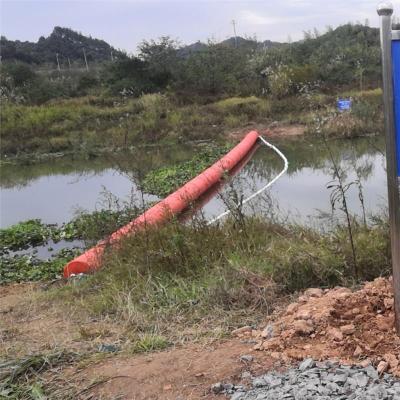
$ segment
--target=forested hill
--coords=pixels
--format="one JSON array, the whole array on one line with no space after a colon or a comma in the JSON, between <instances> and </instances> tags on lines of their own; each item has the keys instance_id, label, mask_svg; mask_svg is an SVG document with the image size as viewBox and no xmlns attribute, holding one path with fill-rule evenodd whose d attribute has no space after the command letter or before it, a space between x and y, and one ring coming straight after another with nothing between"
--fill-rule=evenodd
<instances>
[{"instance_id":1,"label":"forested hill","mask_svg":"<svg viewBox=\"0 0 400 400\"><path fill-rule=\"evenodd\" d=\"M155 40L143 41L139 44L137 55L127 55L114 49L104 41L90 38L65 28L56 28L48 38L41 38L35 43L2 40L2 58L0 80L0 93L7 94L6 98L38 104L55 97L74 97L97 91L117 95L137 97L145 93L176 91L182 98L205 97L245 96L264 93L280 98L307 90L329 90L340 87L365 89L379 85L381 75L379 37L378 29L360 24L347 24L320 34L315 30L306 34L303 40L287 43L261 42L254 39L231 38L219 43L212 41L184 46L167 36ZM87 56L90 73L85 70L83 49ZM57 74L56 54L60 60L60 70ZM70 63L78 68L68 68Z\"/></svg>"},{"instance_id":2,"label":"forested hill","mask_svg":"<svg viewBox=\"0 0 400 400\"><path fill-rule=\"evenodd\" d=\"M52 33L46 38L42 36L36 43L25 41L26 42L8 40L4 37L1 37L0 45L2 61L19 61L31 64L43 64L47 63L56 64L56 55L58 54L60 64L76 63L81 64L85 61L83 51L85 51L88 62L99 62L126 57L124 53L115 49L105 41L86 36L79 33L68 28L59 27L55 27Z\"/></svg>"},{"instance_id":3,"label":"forested hill","mask_svg":"<svg viewBox=\"0 0 400 400\"><path fill-rule=\"evenodd\" d=\"M334 29L329 29L325 34L320 34L316 31L312 32L306 32L303 40L291 43L284 46L269 49L263 57L262 62L267 68L276 65L283 65L290 66L300 73L299 80L316 80L332 84L352 84L356 79L361 80L365 79L370 82L375 82L380 79L380 56L379 29L360 24L346 24Z\"/></svg>"}]
</instances>

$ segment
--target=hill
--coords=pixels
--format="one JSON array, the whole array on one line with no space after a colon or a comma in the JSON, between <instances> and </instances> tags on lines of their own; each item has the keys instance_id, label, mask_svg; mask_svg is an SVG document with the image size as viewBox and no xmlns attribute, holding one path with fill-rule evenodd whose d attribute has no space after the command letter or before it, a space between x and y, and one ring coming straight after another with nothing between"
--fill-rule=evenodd
<instances>
[{"instance_id":1,"label":"hill","mask_svg":"<svg viewBox=\"0 0 400 400\"><path fill-rule=\"evenodd\" d=\"M285 45L284 43L275 42L268 40L261 42L251 38L244 38L239 36L237 37L231 37L218 43L219 45L230 48L237 48L245 51L262 50L279 47ZM178 56L186 57L192 54L200 51L204 51L208 49L208 44L200 41L187 45L182 46L178 50Z\"/></svg>"},{"instance_id":2,"label":"hill","mask_svg":"<svg viewBox=\"0 0 400 400\"><path fill-rule=\"evenodd\" d=\"M271 65L279 63L295 66L310 66L315 72L319 80L336 84L350 84L356 75L359 79L367 78L371 81L376 81L380 79L380 52L379 29L359 24L346 24L334 29L330 29L322 35L317 34L305 33L305 39L288 45L270 49L268 58Z\"/></svg>"},{"instance_id":3,"label":"hill","mask_svg":"<svg viewBox=\"0 0 400 400\"><path fill-rule=\"evenodd\" d=\"M59 27L55 27L52 33L47 37L40 37L37 43L26 41L23 42L18 40L15 41L9 40L3 36L0 41L0 46L2 61L18 61L37 65L49 63L53 64L57 63L56 55L58 54L59 62L66 65L74 63L84 64L84 56L83 52L85 51L88 62L99 62L126 57L125 53L114 48L105 41L86 36L68 28Z\"/></svg>"}]
</instances>

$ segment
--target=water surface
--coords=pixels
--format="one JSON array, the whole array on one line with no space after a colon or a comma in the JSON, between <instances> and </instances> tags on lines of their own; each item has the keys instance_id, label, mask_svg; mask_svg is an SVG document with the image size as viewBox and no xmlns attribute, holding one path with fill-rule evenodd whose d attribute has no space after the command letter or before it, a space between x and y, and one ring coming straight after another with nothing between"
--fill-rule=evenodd
<instances>
[{"instance_id":1,"label":"water surface","mask_svg":"<svg viewBox=\"0 0 400 400\"><path fill-rule=\"evenodd\" d=\"M39 218L46 223L61 223L69 221L78 209L92 210L106 208L112 203L125 201L139 203L157 200L156 196L141 193L139 189L141 177L151 169L189 159L198 148L191 146L159 148L143 149L133 153L110 156L88 160L60 159L49 162L25 166L7 165L1 168L0 184L1 190L1 227L6 227L26 219ZM262 214L268 216L274 213L303 222L331 211L330 196L332 189L327 189L327 185L334 177L332 158L342 170L347 172L346 182L361 181L364 206L368 213L380 213L386 206L386 192L385 159L383 153L384 144L382 138L363 138L354 140L338 140L329 142L329 149L322 141L296 140L275 142L289 160L289 171L267 192L250 203L245 212ZM225 210L228 198L244 198L271 180L283 167L282 160L270 149L261 145L252 159L222 190L220 195L213 198L203 207L202 211L206 218L212 218ZM362 215L359 185L353 184L347 192L350 211Z\"/></svg>"}]
</instances>

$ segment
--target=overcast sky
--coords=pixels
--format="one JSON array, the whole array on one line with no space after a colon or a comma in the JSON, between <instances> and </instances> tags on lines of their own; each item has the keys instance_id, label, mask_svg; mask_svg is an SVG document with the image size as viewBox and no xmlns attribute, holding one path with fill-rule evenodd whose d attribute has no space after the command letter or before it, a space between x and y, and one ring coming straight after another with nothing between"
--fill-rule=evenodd
<instances>
[{"instance_id":1,"label":"overcast sky","mask_svg":"<svg viewBox=\"0 0 400 400\"><path fill-rule=\"evenodd\" d=\"M220 41L233 35L232 19L236 21L237 34L241 36L255 36L260 40L270 39L276 41L297 40L303 38L303 31L316 28L322 33L329 25L335 27L343 23L369 20L370 26L379 26L375 7L380 1L372 0L277 0L250 1L232 0L228 1L218 0L101 0L53 0L49 1L35 0L1 0L1 34L10 39L37 41L40 36L46 36L50 34L54 26L68 27L88 35L105 40L115 47L134 53L138 44L143 39L156 38L163 35L168 35L186 44L199 40L204 41L210 38ZM400 15L400 0L396 0L391 2Z\"/></svg>"}]
</instances>

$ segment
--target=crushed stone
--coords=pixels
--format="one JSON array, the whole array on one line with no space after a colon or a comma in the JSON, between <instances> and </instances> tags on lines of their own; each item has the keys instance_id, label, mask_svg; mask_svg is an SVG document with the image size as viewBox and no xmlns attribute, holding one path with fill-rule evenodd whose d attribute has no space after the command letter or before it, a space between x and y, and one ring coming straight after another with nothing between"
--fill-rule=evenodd
<instances>
[{"instance_id":1,"label":"crushed stone","mask_svg":"<svg viewBox=\"0 0 400 400\"><path fill-rule=\"evenodd\" d=\"M219 384L220 389L219 393L223 393L229 396L231 400L278 400L282 399L293 400L328 400L332 399L339 400L400 400L400 379L384 372L380 377L374 367L370 365L366 367L343 365L332 361L317 362L310 358L301 362L297 368L292 368L282 373L274 371L260 376L252 377L250 387L246 388L242 385L224 384Z\"/></svg>"}]
</instances>

